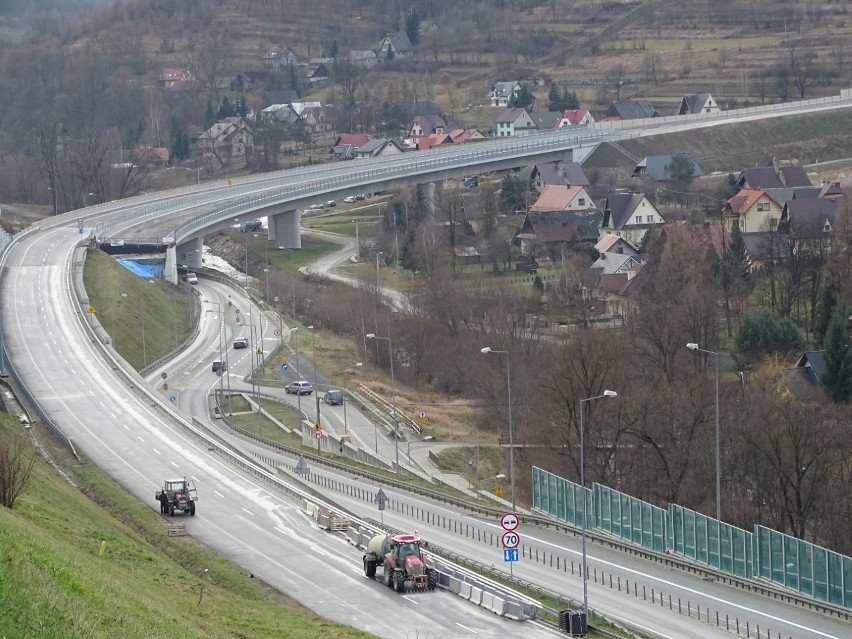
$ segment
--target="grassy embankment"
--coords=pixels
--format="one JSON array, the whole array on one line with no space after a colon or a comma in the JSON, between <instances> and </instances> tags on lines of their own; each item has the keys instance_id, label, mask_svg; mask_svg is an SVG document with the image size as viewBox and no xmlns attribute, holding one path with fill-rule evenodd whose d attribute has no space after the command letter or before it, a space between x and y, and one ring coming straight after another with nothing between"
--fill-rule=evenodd
<instances>
[{"instance_id":1,"label":"grassy embankment","mask_svg":"<svg viewBox=\"0 0 852 639\"><path fill-rule=\"evenodd\" d=\"M234 637L308 639L332 636L342 638L364 638L373 636L323 619L245 573L188 537L168 537L165 523L152 504L144 504L127 494L91 463L75 464L72 470L78 489L65 480L39 457L30 482L12 510L0 507L0 637L61 639L106 638L230 639ZM23 437L14 419L0 412L0 438Z\"/></svg>"}]
</instances>

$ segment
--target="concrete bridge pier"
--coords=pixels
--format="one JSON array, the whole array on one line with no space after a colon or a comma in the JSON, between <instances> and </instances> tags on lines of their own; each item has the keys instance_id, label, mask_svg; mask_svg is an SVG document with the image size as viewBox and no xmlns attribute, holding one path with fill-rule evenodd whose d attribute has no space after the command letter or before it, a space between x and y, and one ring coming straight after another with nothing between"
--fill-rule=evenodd
<instances>
[{"instance_id":1,"label":"concrete bridge pier","mask_svg":"<svg viewBox=\"0 0 852 639\"><path fill-rule=\"evenodd\" d=\"M185 266L190 270L202 268L202 256L203 238L199 237L187 240L177 245L173 244L167 247L164 274L165 279L173 284L178 284L178 275L177 270L178 266Z\"/></svg>"},{"instance_id":2,"label":"concrete bridge pier","mask_svg":"<svg viewBox=\"0 0 852 639\"><path fill-rule=\"evenodd\" d=\"M289 210L278 213L268 215L267 219L269 239L273 241L275 247L282 249L301 249L300 223L301 213L299 210Z\"/></svg>"}]
</instances>

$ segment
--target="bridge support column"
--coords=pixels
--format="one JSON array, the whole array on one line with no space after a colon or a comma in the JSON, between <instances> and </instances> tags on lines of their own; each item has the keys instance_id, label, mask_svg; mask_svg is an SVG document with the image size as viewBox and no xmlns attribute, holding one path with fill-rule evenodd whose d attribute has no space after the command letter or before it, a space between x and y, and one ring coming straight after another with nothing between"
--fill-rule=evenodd
<instances>
[{"instance_id":1,"label":"bridge support column","mask_svg":"<svg viewBox=\"0 0 852 639\"><path fill-rule=\"evenodd\" d=\"M429 182L421 185L423 195L428 207L429 213L435 215L436 207L439 203L443 190L443 182Z\"/></svg>"},{"instance_id":2,"label":"bridge support column","mask_svg":"<svg viewBox=\"0 0 852 639\"><path fill-rule=\"evenodd\" d=\"M166 257L166 262L164 274L167 280L174 284L178 284L177 266L185 266L190 270L202 268L202 258L203 238L200 237L187 240L177 245L171 245L167 248Z\"/></svg>"},{"instance_id":3,"label":"bridge support column","mask_svg":"<svg viewBox=\"0 0 852 639\"><path fill-rule=\"evenodd\" d=\"M301 213L299 210L290 210L268 216L269 239L273 241L276 248L285 249L301 249L300 223Z\"/></svg>"}]
</instances>

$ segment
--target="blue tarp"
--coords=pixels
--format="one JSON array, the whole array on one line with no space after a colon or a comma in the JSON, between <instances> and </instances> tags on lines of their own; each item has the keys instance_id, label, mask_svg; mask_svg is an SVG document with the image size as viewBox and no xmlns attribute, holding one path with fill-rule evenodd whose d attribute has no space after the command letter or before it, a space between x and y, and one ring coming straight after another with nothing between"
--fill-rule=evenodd
<instances>
[{"instance_id":1,"label":"blue tarp","mask_svg":"<svg viewBox=\"0 0 852 639\"><path fill-rule=\"evenodd\" d=\"M164 260L149 261L133 260L118 260L118 263L126 268L136 275L148 279L161 277L163 273L165 264Z\"/></svg>"}]
</instances>

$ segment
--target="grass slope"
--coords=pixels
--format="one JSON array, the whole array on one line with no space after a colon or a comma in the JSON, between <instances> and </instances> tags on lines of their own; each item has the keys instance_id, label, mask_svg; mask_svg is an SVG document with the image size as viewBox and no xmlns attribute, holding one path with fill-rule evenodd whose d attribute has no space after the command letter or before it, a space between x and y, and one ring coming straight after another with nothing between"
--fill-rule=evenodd
<instances>
[{"instance_id":1,"label":"grass slope","mask_svg":"<svg viewBox=\"0 0 852 639\"><path fill-rule=\"evenodd\" d=\"M332 636L343 639L363 639L372 635L324 620L256 580L188 537L168 537L165 523L152 504L143 504L121 490L92 463L77 464L72 470L77 489L42 459L38 458L30 483L12 510L0 507L0 637L65 639L106 638L230 639L237 638L309 639ZM8 414L0 413L0 442L9 437L25 437ZM98 554L105 541L105 553Z\"/></svg>"}]
</instances>

